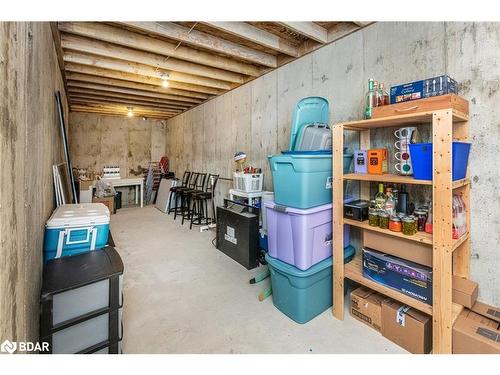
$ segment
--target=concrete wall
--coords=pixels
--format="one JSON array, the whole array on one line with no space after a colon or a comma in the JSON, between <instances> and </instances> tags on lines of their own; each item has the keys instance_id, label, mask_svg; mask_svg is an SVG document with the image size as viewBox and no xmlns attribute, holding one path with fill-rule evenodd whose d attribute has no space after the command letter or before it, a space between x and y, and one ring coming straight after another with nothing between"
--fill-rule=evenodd
<instances>
[{"instance_id":1,"label":"concrete wall","mask_svg":"<svg viewBox=\"0 0 500 375\"><path fill-rule=\"evenodd\" d=\"M330 100L330 123L361 118L367 79L373 77L387 86L447 73L459 81L462 95L470 100L471 136L474 143L470 159L471 175L473 179L471 204L472 212L472 278L480 283L480 298L487 302L500 305L500 275L500 257L497 250L500 239L500 201L497 187L500 175L500 169L491 163L491 157L499 149L500 112L496 110L500 99L500 69L497 62L500 58L500 23L377 23L314 52L230 92L169 120L167 124L167 153L171 161L171 168L178 174L187 169L217 172L229 178L234 170L233 155L238 150L246 151L252 164L263 168L265 173L265 189L273 189L266 156L287 148L293 105L304 96L319 95ZM392 147L393 140L388 130L373 134L374 146ZM226 193L231 184L220 184L219 199ZM347 142L352 149L355 145L353 136L347 136ZM426 199L418 195L419 200Z\"/></svg>"},{"instance_id":2,"label":"concrete wall","mask_svg":"<svg viewBox=\"0 0 500 375\"><path fill-rule=\"evenodd\" d=\"M14 341L37 341L39 329L39 300L41 281L43 236L44 224L55 207L52 177L52 164L63 162L62 143L53 91L59 90L65 95L49 23L0 23L0 216L0 343L7 339Z\"/></svg>"},{"instance_id":3,"label":"concrete wall","mask_svg":"<svg viewBox=\"0 0 500 375\"><path fill-rule=\"evenodd\" d=\"M120 165L122 177L132 177L142 175L142 168L147 167L150 161L159 161L161 157L165 155L166 130L166 124L164 120L149 119L145 120L141 117L135 117L129 118L125 117L109 116L87 113L70 112L69 121L69 139L72 162L73 166L92 170L98 173L102 173L102 168L107 165ZM120 188L118 189L128 193L122 197L124 204L133 203L133 188Z\"/></svg>"}]
</instances>

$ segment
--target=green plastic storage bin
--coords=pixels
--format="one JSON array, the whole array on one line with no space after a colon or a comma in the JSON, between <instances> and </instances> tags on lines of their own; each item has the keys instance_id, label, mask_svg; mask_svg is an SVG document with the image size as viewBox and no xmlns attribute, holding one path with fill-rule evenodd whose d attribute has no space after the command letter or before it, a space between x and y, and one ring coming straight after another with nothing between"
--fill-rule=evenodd
<instances>
[{"instance_id":1,"label":"green plastic storage bin","mask_svg":"<svg viewBox=\"0 0 500 375\"><path fill-rule=\"evenodd\" d=\"M296 322L302 324L306 323L327 309L332 306L332 256L326 259L306 270L302 271L295 267L285 263L266 254L265 258L268 263L271 276L273 304L276 308ZM355 249L351 246L344 248L344 262L347 263L354 257Z\"/></svg>"}]
</instances>

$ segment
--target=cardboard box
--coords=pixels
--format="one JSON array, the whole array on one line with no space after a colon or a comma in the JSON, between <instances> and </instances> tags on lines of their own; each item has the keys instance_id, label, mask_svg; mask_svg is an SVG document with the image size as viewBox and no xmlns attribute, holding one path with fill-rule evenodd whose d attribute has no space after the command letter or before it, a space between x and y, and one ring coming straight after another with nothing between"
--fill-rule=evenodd
<instances>
[{"instance_id":1,"label":"cardboard box","mask_svg":"<svg viewBox=\"0 0 500 375\"><path fill-rule=\"evenodd\" d=\"M80 178L79 182L80 186L80 191L88 190L92 189L92 188L94 181L92 180L81 180Z\"/></svg>"},{"instance_id":2,"label":"cardboard box","mask_svg":"<svg viewBox=\"0 0 500 375\"><path fill-rule=\"evenodd\" d=\"M475 304L478 294L478 284L468 279L457 276L453 276L452 293L452 298L453 302L461 305L470 309Z\"/></svg>"},{"instance_id":3,"label":"cardboard box","mask_svg":"<svg viewBox=\"0 0 500 375\"><path fill-rule=\"evenodd\" d=\"M491 306L480 302L476 302L471 309L464 309L457 319L453 327L453 353L460 354L500 354L500 308Z\"/></svg>"},{"instance_id":4,"label":"cardboard box","mask_svg":"<svg viewBox=\"0 0 500 375\"><path fill-rule=\"evenodd\" d=\"M363 255L363 276L373 281L386 286L430 305L432 304L432 268L428 267L397 257L376 251L372 249L364 247L362 251Z\"/></svg>"},{"instance_id":5,"label":"cardboard box","mask_svg":"<svg viewBox=\"0 0 500 375\"><path fill-rule=\"evenodd\" d=\"M391 299L387 299L382 302L382 335L410 352L416 354L424 354L429 353L432 349L432 322L431 317L415 309L411 308Z\"/></svg>"},{"instance_id":6,"label":"cardboard box","mask_svg":"<svg viewBox=\"0 0 500 375\"><path fill-rule=\"evenodd\" d=\"M352 291L350 297L350 313L352 317L364 323L380 332L381 330L381 316L382 302L388 298L366 287L361 287Z\"/></svg>"},{"instance_id":7,"label":"cardboard box","mask_svg":"<svg viewBox=\"0 0 500 375\"><path fill-rule=\"evenodd\" d=\"M392 86L390 90L390 103L392 104L425 98L450 94L456 94L458 89L456 81L447 75L443 75L435 77L395 86Z\"/></svg>"},{"instance_id":8,"label":"cardboard box","mask_svg":"<svg viewBox=\"0 0 500 375\"><path fill-rule=\"evenodd\" d=\"M363 230L363 245L366 247L377 250L381 252L400 257L428 267L432 267L432 246L419 243L414 241L396 237L388 236L385 234L369 230Z\"/></svg>"},{"instance_id":9,"label":"cardboard box","mask_svg":"<svg viewBox=\"0 0 500 375\"><path fill-rule=\"evenodd\" d=\"M115 197L116 196L111 196L109 197L100 198L96 197L93 197L92 202L95 203L102 203L107 206L110 212L110 214L112 214L116 213L114 205Z\"/></svg>"},{"instance_id":10,"label":"cardboard box","mask_svg":"<svg viewBox=\"0 0 500 375\"><path fill-rule=\"evenodd\" d=\"M372 118L376 118L423 112L430 112L442 109L447 109L451 108L462 113L468 113L469 109L469 102L458 95L451 94L440 96L427 98L419 100L388 105L373 108L372 114Z\"/></svg>"}]
</instances>

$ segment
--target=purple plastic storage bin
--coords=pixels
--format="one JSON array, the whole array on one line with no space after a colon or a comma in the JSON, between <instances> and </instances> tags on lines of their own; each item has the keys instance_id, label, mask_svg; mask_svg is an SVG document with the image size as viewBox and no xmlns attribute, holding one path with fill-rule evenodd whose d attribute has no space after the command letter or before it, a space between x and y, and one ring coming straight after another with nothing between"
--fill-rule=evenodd
<instances>
[{"instance_id":1,"label":"purple plastic storage bin","mask_svg":"<svg viewBox=\"0 0 500 375\"><path fill-rule=\"evenodd\" d=\"M305 270L331 256L332 256L332 203L307 209L299 209L277 205L272 200L265 203L267 215L268 237L268 255L294 266L301 270ZM350 225L344 225L344 247L349 246L350 242ZM349 203L354 198L349 198L344 201Z\"/></svg>"}]
</instances>

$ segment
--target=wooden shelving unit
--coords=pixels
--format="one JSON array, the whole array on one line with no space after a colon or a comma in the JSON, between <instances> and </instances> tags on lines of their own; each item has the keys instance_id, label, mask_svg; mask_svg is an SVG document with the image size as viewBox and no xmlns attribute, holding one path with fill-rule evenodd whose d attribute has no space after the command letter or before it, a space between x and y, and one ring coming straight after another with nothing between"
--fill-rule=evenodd
<instances>
[{"instance_id":1,"label":"wooden shelving unit","mask_svg":"<svg viewBox=\"0 0 500 375\"><path fill-rule=\"evenodd\" d=\"M468 114L450 107L396 115L386 117L335 124L333 128L334 151L333 156L333 202L343 202L344 197L343 184L345 180L359 181L361 199L370 199L370 182L397 183L427 186L432 188L433 235L421 233L411 236L406 236L400 233L369 226L367 222L360 222L343 218L343 204L334 204L333 215L334 260L333 265L333 313L336 318L343 319L344 309L344 278L348 278L432 316L433 322L433 353L452 353L452 329L453 323L462 310L462 306L452 303L452 274L469 277L470 269L470 237L468 232L458 240L452 239L452 195L457 193L462 195L467 207L467 219L470 228L469 200L470 196L470 178L452 182L452 158L451 153L453 141L467 141L469 137ZM433 279L433 297L432 306L363 277L361 255L357 255L350 263L343 265L343 227L345 223L362 229L362 233L368 230L417 242L432 247ZM369 149L371 145L370 138L370 130L378 128L410 126L408 125L429 124L432 131L433 153L433 180L416 180L411 177L388 174L381 175L361 174L343 174L343 139L344 131L360 131L360 149Z\"/></svg>"}]
</instances>

